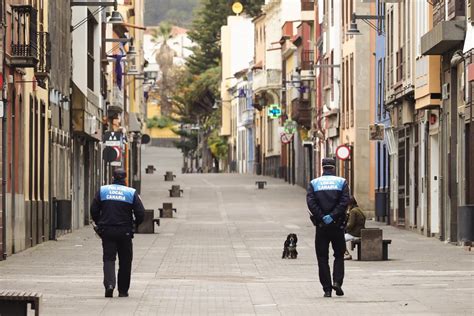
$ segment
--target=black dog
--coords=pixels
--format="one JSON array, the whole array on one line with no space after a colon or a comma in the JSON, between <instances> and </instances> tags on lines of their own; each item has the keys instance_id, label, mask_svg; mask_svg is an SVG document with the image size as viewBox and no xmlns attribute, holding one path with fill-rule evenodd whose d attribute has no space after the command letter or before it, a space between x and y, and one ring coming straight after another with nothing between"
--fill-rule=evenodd
<instances>
[{"instance_id":1,"label":"black dog","mask_svg":"<svg viewBox=\"0 0 474 316\"><path fill-rule=\"evenodd\" d=\"M296 251L297 241L297 235L293 233L292 233L287 236L286 242L285 240L284 245L284 247L282 257L282 259L287 258L296 259L298 254L297 249Z\"/></svg>"}]
</instances>

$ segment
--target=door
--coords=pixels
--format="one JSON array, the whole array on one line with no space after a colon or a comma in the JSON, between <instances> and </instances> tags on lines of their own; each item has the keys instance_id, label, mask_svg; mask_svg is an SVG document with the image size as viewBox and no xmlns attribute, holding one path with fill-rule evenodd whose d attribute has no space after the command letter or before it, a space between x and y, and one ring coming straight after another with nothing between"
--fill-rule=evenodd
<instances>
[{"instance_id":1,"label":"door","mask_svg":"<svg viewBox=\"0 0 474 316\"><path fill-rule=\"evenodd\" d=\"M409 163L410 161L410 146L409 129L404 129L399 131L398 136L399 141L398 148L398 205L397 220L397 224L403 226L405 225L406 211L410 205L410 171Z\"/></svg>"},{"instance_id":2,"label":"door","mask_svg":"<svg viewBox=\"0 0 474 316\"><path fill-rule=\"evenodd\" d=\"M433 234L439 233L440 210L439 207L439 143L439 139L438 135L431 135L430 138L430 167L429 198L430 205L429 210L430 214L430 232Z\"/></svg>"}]
</instances>

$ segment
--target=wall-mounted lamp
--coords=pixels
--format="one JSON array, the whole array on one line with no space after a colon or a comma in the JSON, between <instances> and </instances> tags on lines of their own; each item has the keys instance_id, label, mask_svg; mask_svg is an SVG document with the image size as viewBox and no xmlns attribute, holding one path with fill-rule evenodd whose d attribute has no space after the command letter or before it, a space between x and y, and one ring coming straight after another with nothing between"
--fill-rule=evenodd
<instances>
[{"instance_id":1,"label":"wall-mounted lamp","mask_svg":"<svg viewBox=\"0 0 474 316\"><path fill-rule=\"evenodd\" d=\"M346 33L348 35L360 35L362 34L358 28L356 20L361 20L371 27L373 29L379 33L377 34L384 34L382 30L378 27L369 21L370 20L384 20L385 18L384 16L374 15L357 15L356 13L352 13L351 21L350 26Z\"/></svg>"},{"instance_id":2,"label":"wall-mounted lamp","mask_svg":"<svg viewBox=\"0 0 474 316\"><path fill-rule=\"evenodd\" d=\"M117 0L116 0L112 2L86 2L72 1L70 5L71 7L80 6L92 6L99 7L102 9L94 11L94 15L98 13L104 9L106 7L114 7L114 11L112 12L111 16L108 21L108 23L113 24L123 24L124 22L122 15L118 11L118 4ZM87 22L90 17L89 16L84 19L75 25L73 26L71 30L73 31L75 30L86 22Z\"/></svg>"}]
</instances>

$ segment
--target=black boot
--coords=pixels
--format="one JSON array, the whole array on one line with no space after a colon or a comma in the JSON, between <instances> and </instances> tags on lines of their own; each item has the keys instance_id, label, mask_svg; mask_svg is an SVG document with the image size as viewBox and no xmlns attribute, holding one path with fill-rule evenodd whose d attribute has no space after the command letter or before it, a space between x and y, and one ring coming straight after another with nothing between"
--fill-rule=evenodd
<instances>
[{"instance_id":1,"label":"black boot","mask_svg":"<svg viewBox=\"0 0 474 316\"><path fill-rule=\"evenodd\" d=\"M108 286L105 291L105 297L113 297L113 295L114 287L112 286Z\"/></svg>"},{"instance_id":2,"label":"black boot","mask_svg":"<svg viewBox=\"0 0 474 316\"><path fill-rule=\"evenodd\" d=\"M331 294L332 291L325 291L324 296L325 297L331 297L332 296L332 292Z\"/></svg>"},{"instance_id":3,"label":"black boot","mask_svg":"<svg viewBox=\"0 0 474 316\"><path fill-rule=\"evenodd\" d=\"M343 296L344 294L343 290L342 289L340 284L336 282L332 287L335 291L337 296Z\"/></svg>"}]
</instances>

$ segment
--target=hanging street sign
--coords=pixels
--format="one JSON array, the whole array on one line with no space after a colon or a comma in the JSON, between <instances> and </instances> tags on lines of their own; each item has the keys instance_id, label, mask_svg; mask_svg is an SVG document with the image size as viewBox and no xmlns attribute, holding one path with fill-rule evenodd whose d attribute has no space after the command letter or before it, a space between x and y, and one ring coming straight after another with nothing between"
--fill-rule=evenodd
<instances>
[{"instance_id":1,"label":"hanging street sign","mask_svg":"<svg viewBox=\"0 0 474 316\"><path fill-rule=\"evenodd\" d=\"M350 157L351 153L350 149L348 146L344 145L341 145L337 147L336 151L336 155L338 159L342 160L346 160Z\"/></svg>"},{"instance_id":2,"label":"hanging street sign","mask_svg":"<svg viewBox=\"0 0 474 316\"><path fill-rule=\"evenodd\" d=\"M269 106L268 111L268 116L273 119L279 118L281 116L282 112L279 104L273 104Z\"/></svg>"},{"instance_id":3,"label":"hanging street sign","mask_svg":"<svg viewBox=\"0 0 474 316\"><path fill-rule=\"evenodd\" d=\"M289 134L293 134L296 133L298 124L297 123L296 121L290 120L286 120L284 124L284 129L285 133Z\"/></svg>"}]
</instances>

